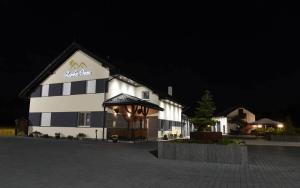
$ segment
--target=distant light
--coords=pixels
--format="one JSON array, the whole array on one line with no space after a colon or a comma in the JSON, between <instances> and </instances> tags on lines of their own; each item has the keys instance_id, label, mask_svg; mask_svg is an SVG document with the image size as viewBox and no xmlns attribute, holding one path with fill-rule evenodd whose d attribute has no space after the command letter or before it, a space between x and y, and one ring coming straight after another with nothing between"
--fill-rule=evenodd
<instances>
[{"instance_id":1,"label":"distant light","mask_svg":"<svg viewBox=\"0 0 300 188\"><path fill-rule=\"evenodd\" d=\"M259 125L256 127L261 128L262 128L262 125Z\"/></svg>"},{"instance_id":2,"label":"distant light","mask_svg":"<svg viewBox=\"0 0 300 188\"><path fill-rule=\"evenodd\" d=\"M131 117L131 114L129 113L126 114L128 115L126 116Z\"/></svg>"},{"instance_id":3,"label":"distant light","mask_svg":"<svg viewBox=\"0 0 300 188\"><path fill-rule=\"evenodd\" d=\"M277 127L279 128L283 128L285 126L282 124L278 124Z\"/></svg>"}]
</instances>

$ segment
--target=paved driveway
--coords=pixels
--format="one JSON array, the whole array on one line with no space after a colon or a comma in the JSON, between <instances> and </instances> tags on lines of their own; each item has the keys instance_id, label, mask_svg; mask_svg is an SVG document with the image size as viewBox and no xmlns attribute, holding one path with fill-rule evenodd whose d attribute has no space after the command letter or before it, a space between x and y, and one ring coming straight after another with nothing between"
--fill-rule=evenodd
<instances>
[{"instance_id":1,"label":"paved driveway","mask_svg":"<svg viewBox=\"0 0 300 188\"><path fill-rule=\"evenodd\" d=\"M299 147L250 146L249 151L250 164L244 167L237 165L206 163L166 160L159 160L149 151L156 150L156 143L150 143L128 144L122 143L82 142L77 141L46 139L18 138L0 138L0 188L28 187L32 188L41 187L53 187L57 188L66 187L74 188L81 187L87 188L92 187L164 187L198 187L282 187L300 187L300 152Z\"/></svg>"}]
</instances>

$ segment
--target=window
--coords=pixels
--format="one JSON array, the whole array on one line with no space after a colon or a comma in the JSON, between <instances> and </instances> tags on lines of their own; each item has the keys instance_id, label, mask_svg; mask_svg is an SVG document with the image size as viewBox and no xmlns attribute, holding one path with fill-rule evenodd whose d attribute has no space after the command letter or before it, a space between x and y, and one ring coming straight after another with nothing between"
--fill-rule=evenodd
<instances>
[{"instance_id":1,"label":"window","mask_svg":"<svg viewBox=\"0 0 300 188\"><path fill-rule=\"evenodd\" d=\"M142 94L142 98L145 99L149 99L150 96L149 91L143 91Z\"/></svg>"},{"instance_id":2,"label":"window","mask_svg":"<svg viewBox=\"0 0 300 188\"><path fill-rule=\"evenodd\" d=\"M51 122L51 113L42 113L41 116L41 126L50 126Z\"/></svg>"},{"instance_id":3,"label":"window","mask_svg":"<svg viewBox=\"0 0 300 188\"><path fill-rule=\"evenodd\" d=\"M49 92L49 85L43 85L42 88L42 96L48 96Z\"/></svg>"},{"instance_id":4,"label":"window","mask_svg":"<svg viewBox=\"0 0 300 188\"><path fill-rule=\"evenodd\" d=\"M70 95L71 91L71 83L63 83L63 95Z\"/></svg>"},{"instance_id":5,"label":"window","mask_svg":"<svg viewBox=\"0 0 300 188\"><path fill-rule=\"evenodd\" d=\"M91 113L87 112L79 112L78 115L78 126L90 126L91 117Z\"/></svg>"},{"instance_id":6,"label":"window","mask_svg":"<svg viewBox=\"0 0 300 188\"><path fill-rule=\"evenodd\" d=\"M96 80L88 80L87 83L86 93L95 93L96 91Z\"/></svg>"}]
</instances>

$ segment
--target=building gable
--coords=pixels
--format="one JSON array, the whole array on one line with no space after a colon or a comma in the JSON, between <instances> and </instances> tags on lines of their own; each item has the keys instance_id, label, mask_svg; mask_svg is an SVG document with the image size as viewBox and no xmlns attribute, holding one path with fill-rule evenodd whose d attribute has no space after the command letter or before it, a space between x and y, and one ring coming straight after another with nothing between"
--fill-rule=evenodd
<instances>
[{"instance_id":1,"label":"building gable","mask_svg":"<svg viewBox=\"0 0 300 188\"><path fill-rule=\"evenodd\" d=\"M76 81L89 80L107 78L109 77L109 72L108 68L102 66L101 62L99 62L85 53L80 50L78 50L66 60L48 77L41 83L41 85L57 83L75 82Z\"/></svg>"}]
</instances>

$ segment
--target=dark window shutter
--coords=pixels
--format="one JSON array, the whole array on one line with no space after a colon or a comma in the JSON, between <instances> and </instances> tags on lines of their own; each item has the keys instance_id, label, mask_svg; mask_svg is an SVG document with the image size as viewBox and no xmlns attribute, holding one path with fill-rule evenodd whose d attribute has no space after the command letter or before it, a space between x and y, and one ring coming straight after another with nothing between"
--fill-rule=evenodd
<instances>
[{"instance_id":1,"label":"dark window shutter","mask_svg":"<svg viewBox=\"0 0 300 188\"><path fill-rule=\"evenodd\" d=\"M61 83L57 83L59 84L50 84L49 87L49 96L62 96L62 92L63 84Z\"/></svg>"},{"instance_id":2,"label":"dark window shutter","mask_svg":"<svg viewBox=\"0 0 300 188\"><path fill-rule=\"evenodd\" d=\"M71 85L71 95L81 94L85 94L86 92L86 81L79 81L75 82L72 82Z\"/></svg>"}]
</instances>

